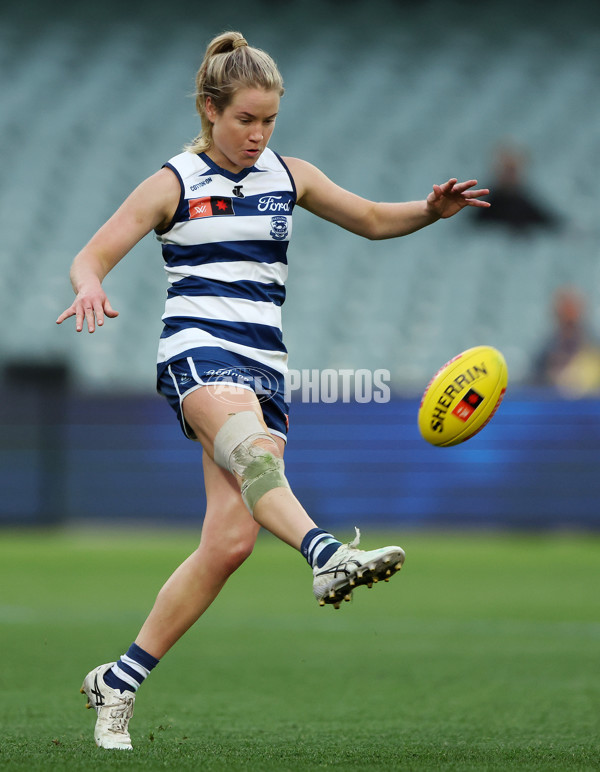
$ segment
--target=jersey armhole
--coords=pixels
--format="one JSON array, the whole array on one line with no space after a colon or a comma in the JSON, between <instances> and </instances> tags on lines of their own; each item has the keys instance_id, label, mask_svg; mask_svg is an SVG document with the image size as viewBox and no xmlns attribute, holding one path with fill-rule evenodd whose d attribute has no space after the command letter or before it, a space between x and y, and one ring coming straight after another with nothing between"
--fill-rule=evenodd
<instances>
[{"instance_id":1,"label":"jersey armhole","mask_svg":"<svg viewBox=\"0 0 600 772\"><path fill-rule=\"evenodd\" d=\"M294 203L297 204L297 191L294 179L287 165L279 154L273 151L275 155L285 170L290 180L292 186L294 198Z\"/></svg>"},{"instance_id":2,"label":"jersey armhole","mask_svg":"<svg viewBox=\"0 0 600 772\"><path fill-rule=\"evenodd\" d=\"M178 205L172 218L166 228L160 229L153 229L157 235L163 235L171 229L177 220L177 216L184 200L184 195L185 189L183 181L179 172L171 163L167 162L160 168L168 168L173 172L179 181L180 189L180 195Z\"/></svg>"}]
</instances>

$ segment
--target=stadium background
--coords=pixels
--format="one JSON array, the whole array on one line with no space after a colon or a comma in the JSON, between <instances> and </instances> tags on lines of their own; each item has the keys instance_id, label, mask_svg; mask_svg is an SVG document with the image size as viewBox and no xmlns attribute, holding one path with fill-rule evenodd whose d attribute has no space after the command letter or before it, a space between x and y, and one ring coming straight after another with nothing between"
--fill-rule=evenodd
<instances>
[{"instance_id":1,"label":"stadium background","mask_svg":"<svg viewBox=\"0 0 600 772\"><path fill-rule=\"evenodd\" d=\"M573 400L529 386L532 360L550 328L549 301L556 287L573 283L587 295L591 327L600 331L597 160L600 156L600 104L595 97L600 71L600 17L596 3L579 0L565 5L490 3L476 7L466 2L333 2L285 4L266 2L206 4L199 13L184 3L4 3L0 12L0 141L3 169L0 184L0 364L3 374L0 405L0 523L13 524L142 519L172 524L195 524L204 506L197 447L183 439L168 407L154 395L154 362L165 288L159 246L148 236L105 282L120 317L93 336L76 336L71 326L56 327L53 320L72 300L67 275L73 256L134 186L194 137L198 124L192 98L193 78L208 39L223 29L240 28L252 44L269 50L281 67L287 90L272 147L314 162L339 183L372 199L398 200L424 197L433 183L454 176L490 181L494 146L508 138L529 150L528 180L542 203L561 214L566 224L561 231L517 237L498 228L477 228L468 213L400 241L367 243L299 210L295 218L284 323L291 368L389 368L394 396L390 404L293 404L287 469L298 496L325 527L360 525L543 528L599 528L600 403L594 398ZM416 434L419 392L441 363L462 349L481 341L499 347L507 357L511 378L506 401L488 429L465 446L446 451L427 447Z\"/></svg>"}]
</instances>

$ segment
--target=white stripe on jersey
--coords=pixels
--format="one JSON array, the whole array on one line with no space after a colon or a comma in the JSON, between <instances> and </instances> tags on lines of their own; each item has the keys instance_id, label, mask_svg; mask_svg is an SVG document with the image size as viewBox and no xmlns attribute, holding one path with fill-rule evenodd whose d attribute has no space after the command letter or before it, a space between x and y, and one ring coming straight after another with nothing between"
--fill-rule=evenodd
<instances>
[{"instance_id":1,"label":"white stripe on jersey","mask_svg":"<svg viewBox=\"0 0 600 772\"><path fill-rule=\"evenodd\" d=\"M244 319L244 323L269 325L281 329L281 307L267 301L254 301L249 299L214 296L209 296L198 297L176 296L167 300L165 306L165 312L162 319L180 316L216 320Z\"/></svg>"},{"instance_id":2,"label":"white stripe on jersey","mask_svg":"<svg viewBox=\"0 0 600 772\"><path fill-rule=\"evenodd\" d=\"M224 240L224 226L226 222L226 241L271 240L272 223L270 216L242 216L222 215L189 220L181 223L175 224L168 234L168 242L179 246L194 243L218 243ZM286 216L288 234L286 240L291 237L292 225L292 216Z\"/></svg>"},{"instance_id":3,"label":"white stripe on jersey","mask_svg":"<svg viewBox=\"0 0 600 772\"><path fill-rule=\"evenodd\" d=\"M177 332L168 337L160 339L158 350L158 363L166 362L173 357L177 357L194 348L209 347L218 347L268 366L284 375L287 371L287 352L275 350L258 349L226 340L212 335L204 330L197 328L192 328Z\"/></svg>"},{"instance_id":4,"label":"white stripe on jersey","mask_svg":"<svg viewBox=\"0 0 600 772\"><path fill-rule=\"evenodd\" d=\"M208 195L231 196L234 185L241 184L245 196L252 196L266 193L263 179L266 173L271 183L270 191L291 190L290 179L275 153L266 147L255 165L257 173L253 172L246 176L238 183L220 175L219 171L214 169L200 156L186 151L170 159L169 163L176 169L181 177L184 187L184 194L186 199L193 199L202 198Z\"/></svg>"},{"instance_id":5,"label":"white stripe on jersey","mask_svg":"<svg viewBox=\"0 0 600 772\"><path fill-rule=\"evenodd\" d=\"M263 283L275 283L284 286L288 275L288 266L284 263L279 262L271 263L265 263L250 261L227 261L208 263L196 266L190 265L179 265L175 267L165 267L170 283L174 283L189 276L208 279L232 282L241 281L253 281Z\"/></svg>"}]
</instances>

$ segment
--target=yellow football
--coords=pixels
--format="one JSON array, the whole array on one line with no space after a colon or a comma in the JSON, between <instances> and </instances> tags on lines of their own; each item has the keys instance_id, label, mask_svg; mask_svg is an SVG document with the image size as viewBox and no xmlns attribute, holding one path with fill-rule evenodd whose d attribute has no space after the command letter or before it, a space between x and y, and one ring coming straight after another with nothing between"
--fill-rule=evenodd
<instances>
[{"instance_id":1,"label":"yellow football","mask_svg":"<svg viewBox=\"0 0 600 772\"><path fill-rule=\"evenodd\" d=\"M505 360L501 352L490 346L482 345L468 349L449 361L433 376L422 397L418 417L419 429L424 439L435 446L445 447L462 443L480 431L491 419L500 405L507 387L508 371Z\"/></svg>"}]
</instances>

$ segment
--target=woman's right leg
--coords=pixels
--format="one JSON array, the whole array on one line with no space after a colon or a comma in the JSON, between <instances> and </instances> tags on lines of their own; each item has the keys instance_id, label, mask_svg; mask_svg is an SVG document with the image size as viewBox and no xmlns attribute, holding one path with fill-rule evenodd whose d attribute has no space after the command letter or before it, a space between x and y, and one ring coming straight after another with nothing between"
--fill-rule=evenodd
<instances>
[{"instance_id":1,"label":"woman's right leg","mask_svg":"<svg viewBox=\"0 0 600 772\"><path fill-rule=\"evenodd\" d=\"M205 453L203 458L207 505L199 547L174 572L160 591L153 607L134 643L117 663L107 663L92 670L85 678L81 690L88 698L88 707L96 708L97 718L94 733L96 744L104 748L119 749L132 749L128 726L133 711L134 693L139 682L168 650L204 612L217 596L227 579L252 551L259 528L242 501L238 485L232 475L219 467Z\"/></svg>"},{"instance_id":2,"label":"woman's right leg","mask_svg":"<svg viewBox=\"0 0 600 772\"><path fill-rule=\"evenodd\" d=\"M205 452L203 460L207 507L199 546L174 572L159 592L155 604L136 639L136 644L159 660L171 647L197 620L215 599L229 577L251 553L260 527L252 517L241 498L239 487L232 475L218 466Z\"/></svg>"}]
</instances>

